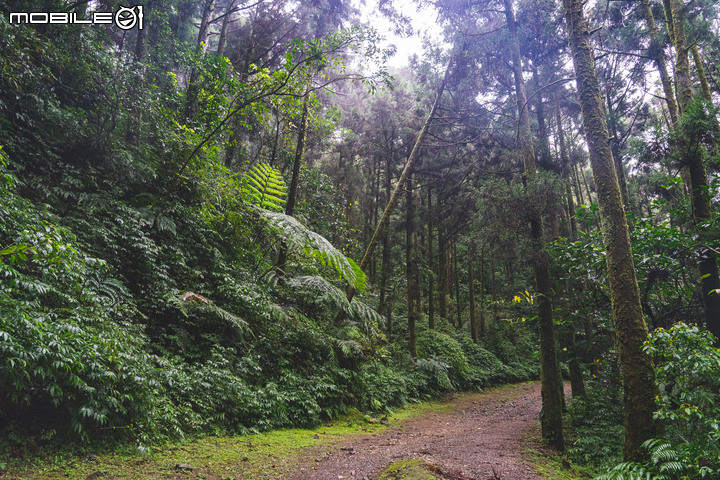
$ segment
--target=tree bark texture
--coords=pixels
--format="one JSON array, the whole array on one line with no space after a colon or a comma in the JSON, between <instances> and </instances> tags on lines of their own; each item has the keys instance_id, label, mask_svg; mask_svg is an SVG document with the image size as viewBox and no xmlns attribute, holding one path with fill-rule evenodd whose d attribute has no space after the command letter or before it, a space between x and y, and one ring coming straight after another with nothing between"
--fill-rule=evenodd
<instances>
[{"instance_id":1,"label":"tree bark texture","mask_svg":"<svg viewBox=\"0 0 720 480\"><path fill-rule=\"evenodd\" d=\"M599 84L597 79L587 23L584 17L582 0L563 0L568 33L574 66L585 134L590 154L591 165L595 179L602 230L606 253L606 260L611 299L624 385L624 417L625 435L624 456L626 460L634 460L643 457L642 443L652 437L656 432L653 417L656 390L654 369L651 358L640 350L647 336L647 331L640 302L640 295L635 272L625 214L608 139L608 132Z\"/></svg>"}]
</instances>

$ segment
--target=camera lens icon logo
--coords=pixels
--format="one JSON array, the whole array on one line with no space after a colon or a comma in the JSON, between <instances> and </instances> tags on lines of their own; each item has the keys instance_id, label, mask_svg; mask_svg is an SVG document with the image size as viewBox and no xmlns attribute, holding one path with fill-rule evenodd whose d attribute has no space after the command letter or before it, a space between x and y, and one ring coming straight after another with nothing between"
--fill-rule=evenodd
<instances>
[{"instance_id":1,"label":"camera lens icon logo","mask_svg":"<svg viewBox=\"0 0 720 480\"><path fill-rule=\"evenodd\" d=\"M129 30L137 26L139 29L143 29L143 6L139 6L129 7L119 6L119 8L115 14L115 23L117 27L123 30Z\"/></svg>"}]
</instances>

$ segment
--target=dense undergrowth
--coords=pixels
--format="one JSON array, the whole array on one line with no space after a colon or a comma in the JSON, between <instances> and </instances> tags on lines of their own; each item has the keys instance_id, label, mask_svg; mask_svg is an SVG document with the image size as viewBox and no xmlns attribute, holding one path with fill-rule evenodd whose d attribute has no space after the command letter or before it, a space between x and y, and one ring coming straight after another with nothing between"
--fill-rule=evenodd
<instances>
[{"instance_id":1,"label":"dense undergrowth","mask_svg":"<svg viewBox=\"0 0 720 480\"><path fill-rule=\"evenodd\" d=\"M644 349L655 358L658 392L655 416L657 436L645 442L646 458L641 462L622 462L623 431L622 420L622 387L613 374L612 358L604 365L598 365L597 374L587 386L587 396L574 398L569 410L569 417L574 436L569 455L577 462L608 471L597 480L638 480L643 479L666 480L682 479L693 480L716 478L720 470L720 409L717 400L720 375L720 350L714 344L716 338L696 327L680 323L667 330L660 328L651 333Z\"/></svg>"},{"instance_id":2,"label":"dense undergrowth","mask_svg":"<svg viewBox=\"0 0 720 480\"><path fill-rule=\"evenodd\" d=\"M257 246L279 235L252 204L252 196L238 183L233 207L197 201L181 205L147 193L122 199L102 191L86 192L59 186L67 200L61 216L51 205L32 202L18 194L19 180L7 167L8 157L3 154L0 224L3 286L0 292L0 330L3 361L0 367L2 398L3 452L22 455L57 443L96 444L111 441L136 442L141 448L193 434L247 432L294 426L310 426L354 408L379 411L453 390L476 388L537 377L532 336L521 332L512 343L498 330L477 345L448 325L441 331L420 330L418 360L403 354L401 337L384 339L375 316L354 316L338 325L331 320L336 311L330 284L263 280L272 266ZM339 275L330 262L319 262L305 252L294 259L304 276L325 274L330 282ZM72 173L65 173L61 185L73 185Z\"/></svg>"}]
</instances>

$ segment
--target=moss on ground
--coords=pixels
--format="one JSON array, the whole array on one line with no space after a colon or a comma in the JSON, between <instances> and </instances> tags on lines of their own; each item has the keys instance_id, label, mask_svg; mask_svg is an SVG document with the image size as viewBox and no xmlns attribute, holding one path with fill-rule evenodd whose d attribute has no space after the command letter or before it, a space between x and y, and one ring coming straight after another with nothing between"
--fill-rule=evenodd
<instances>
[{"instance_id":1,"label":"moss on ground","mask_svg":"<svg viewBox=\"0 0 720 480\"><path fill-rule=\"evenodd\" d=\"M429 472L435 467L420 460L413 459L409 459L398 462L392 464L377 477L377 480L436 480L438 477Z\"/></svg>"},{"instance_id":2,"label":"moss on ground","mask_svg":"<svg viewBox=\"0 0 720 480\"><path fill-rule=\"evenodd\" d=\"M151 454L144 454L135 449L127 448L110 453L100 453L51 458L35 459L31 462L9 461L7 471L0 470L0 479L66 479L70 478L97 479L238 479L266 480L282 478L298 468L314 469L315 459L326 455L336 443L349 436L381 433L391 426L397 426L400 422L432 412L448 412L456 408L450 400L457 400L462 394L442 399L410 405L391 413L386 423L354 410L347 415L312 429L288 429L271 431L254 435L206 437L155 449Z\"/></svg>"},{"instance_id":3,"label":"moss on ground","mask_svg":"<svg viewBox=\"0 0 720 480\"><path fill-rule=\"evenodd\" d=\"M527 461L531 463L534 469L543 479L550 480L585 480L596 477L596 472L591 471L586 468L575 465L568 460L567 455L548 448L544 444L541 438L535 433L527 438L525 444L526 449L524 457Z\"/></svg>"}]
</instances>

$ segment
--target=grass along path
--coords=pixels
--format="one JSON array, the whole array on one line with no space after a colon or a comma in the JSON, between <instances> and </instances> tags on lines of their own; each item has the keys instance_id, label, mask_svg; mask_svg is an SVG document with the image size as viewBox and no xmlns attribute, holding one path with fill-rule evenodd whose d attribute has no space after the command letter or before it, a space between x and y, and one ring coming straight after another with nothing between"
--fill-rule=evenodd
<instances>
[{"instance_id":1,"label":"grass along path","mask_svg":"<svg viewBox=\"0 0 720 480\"><path fill-rule=\"evenodd\" d=\"M398 410L390 416L386 424L359 414L337 419L313 429L278 430L250 436L208 437L156 450L152 456L131 452L91 455L54 462L45 460L35 465L15 465L0 475L1 479L251 479L257 480L284 479L310 480L317 479L370 479L379 477L382 471L395 464L382 478L431 478L487 480L494 477L510 480L572 479L581 478L570 471L555 475L563 467L559 461L546 461L547 453L542 453L542 474L530 463L528 451L533 432L539 428L537 421L540 401L538 382L495 388L482 393L474 392L451 395L441 400L414 405ZM421 465L425 477L401 476L415 474Z\"/></svg>"}]
</instances>

